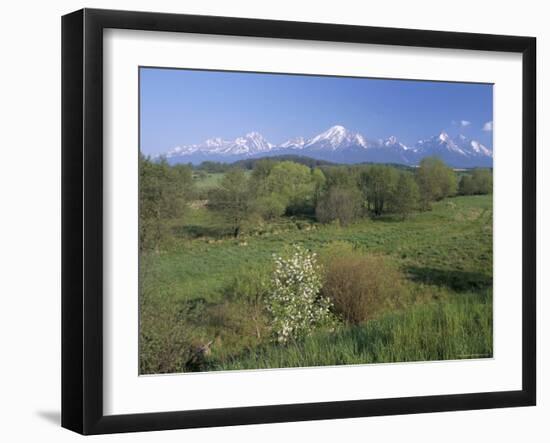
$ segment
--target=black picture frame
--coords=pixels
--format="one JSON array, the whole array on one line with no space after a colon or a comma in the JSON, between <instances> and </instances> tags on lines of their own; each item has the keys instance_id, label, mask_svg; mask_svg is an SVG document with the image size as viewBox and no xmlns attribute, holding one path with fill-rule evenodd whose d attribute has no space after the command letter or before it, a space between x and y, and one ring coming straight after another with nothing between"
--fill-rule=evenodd
<instances>
[{"instance_id":1,"label":"black picture frame","mask_svg":"<svg viewBox=\"0 0 550 443\"><path fill-rule=\"evenodd\" d=\"M536 38L525 37L432 31L190 15L84 9L63 16L62 21L62 426L82 434L96 434L341 418L524 406L536 404ZM103 301L102 296L103 270L103 144L103 30L108 28L324 41L507 52L522 54L523 76L522 143L523 223L522 242L522 389L517 391L469 393L461 394L296 404L289 404L122 415L103 415Z\"/></svg>"}]
</instances>

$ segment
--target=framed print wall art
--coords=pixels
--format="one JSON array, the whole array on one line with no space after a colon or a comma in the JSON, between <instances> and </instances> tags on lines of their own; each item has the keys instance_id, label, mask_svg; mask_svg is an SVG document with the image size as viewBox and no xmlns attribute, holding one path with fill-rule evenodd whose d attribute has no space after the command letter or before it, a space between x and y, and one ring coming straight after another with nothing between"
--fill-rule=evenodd
<instances>
[{"instance_id":1,"label":"framed print wall art","mask_svg":"<svg viewBox=\"0 0 550 443\"><path fill-rule=\"evenodd\" d=\"M536 394L535 294L535 38L231 18L84 9L62 17L62 159L63 163L62 426L84 434L93 434L535 405Z\"/></svg>"}]
</instances>

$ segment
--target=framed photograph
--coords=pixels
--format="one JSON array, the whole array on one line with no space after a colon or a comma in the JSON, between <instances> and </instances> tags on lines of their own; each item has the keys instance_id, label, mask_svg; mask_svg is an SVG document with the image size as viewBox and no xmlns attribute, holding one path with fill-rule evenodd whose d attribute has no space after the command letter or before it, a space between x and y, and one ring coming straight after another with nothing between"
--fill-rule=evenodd
<instances>
[{"instance_id":1,"label":"framed photograph","mask_svg":"<svg viewBox=\"0 0 550 443\"><path fill-rule=\"evenodd\" d=\"M62 286L62 426L83 434L94 434L536 405L536 322L535 38L218 17L84 9L64 16L62 22Z\"/></svg>"}]
</instances>

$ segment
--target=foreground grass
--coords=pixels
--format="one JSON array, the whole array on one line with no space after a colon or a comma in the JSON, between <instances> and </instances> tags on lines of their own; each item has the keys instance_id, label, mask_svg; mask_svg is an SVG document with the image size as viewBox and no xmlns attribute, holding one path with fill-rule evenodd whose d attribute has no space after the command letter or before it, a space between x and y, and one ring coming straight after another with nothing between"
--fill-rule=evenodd
<instances>
[{"instance_id":1,"label":"foreground grass","mask_svg":"<svg viewBox=\"0 0 550 443\"><path fill-rule=\"evenodd\" d=\"M302 342L284 346L272 345L249 351L225 362L211 361L211 369L218 370L252 369L378 363L424 361L492 357L492 304L489 296L485 297L469 294L450 302L434 302L416 306L404 312L388 314L377 320L373 320L361 325L340 328L333 332L325 332L314 334Z\"/></svg>"}]
</instances>

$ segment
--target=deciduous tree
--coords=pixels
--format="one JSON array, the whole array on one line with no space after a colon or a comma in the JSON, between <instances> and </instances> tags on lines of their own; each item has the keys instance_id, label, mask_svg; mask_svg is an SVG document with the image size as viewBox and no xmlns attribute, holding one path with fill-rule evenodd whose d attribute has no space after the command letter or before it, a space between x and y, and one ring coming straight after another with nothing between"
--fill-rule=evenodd
<instances>
[{"instance_id":1,"label":"deciduous tree","mask_svg":"<svg viewBox=\"0 0 550 443\"><path fill-rule=\"evenodd\" d=\"M221 180L219 188L213 189L209 194L209 200L208 204L212 209L220 211L227 219L232 227L234 237L238 237L241 231L243 223L248 216L252 201L250 193L248 178L243 170L239 168L235 168L228 171Z\"/></svg>"},{"instance_id":2,"label":"deciduous tree","mask_svg":"<svg viewBox=\"0 0 550 443\"><path fill-rule=\"evenodd\" d=\"M419 191L418 186L412 174L405 172L400 172L396 187L391 199L391 205L393 210L397 213L401 215L404 220L412 211L418 207L419 195Z\"/></svg>"},{"instance_id":3,"label":"deciduous tree","mask_svg":"<svg viewBox=\"0 0 550 443\"><path fill-rule=\"evenodd\" d=\"M357 218L361 212L362 196L360 192L357 188L338 187L331 187L322 195L317 204L316 211L316 217L320 222L325 223L337 220L343 225L347 225Z\"/></svg>"},{"instance_id":4,"label":"deciduous tree","mask_svg":"<svg viewBox=\"0 0 550 443\"><path fill-rule=\"evenodd\" d=\"M392 167L381 165L375 165L370 167L361 174L361 182L363 190L368 202L369 208L377 217L382 214L393 194L397 185L398 177L398 171Z\"/></svg>"},{"instance_id":5,"label":"deciduous tree","mask_svg":"<svg viewBox=\"0 0 550 443\"><path fill-rule=\"evenodd\" d=\"M443 161L436 157L426 157L420 163L416 176L417 182L419 187L421 204L423 209L429 209L431 206L431 202L443 199L444 198L456 194L457 190L457 181L455 172L451 168L447 167Z\"/></svg>"}]
</instances>

